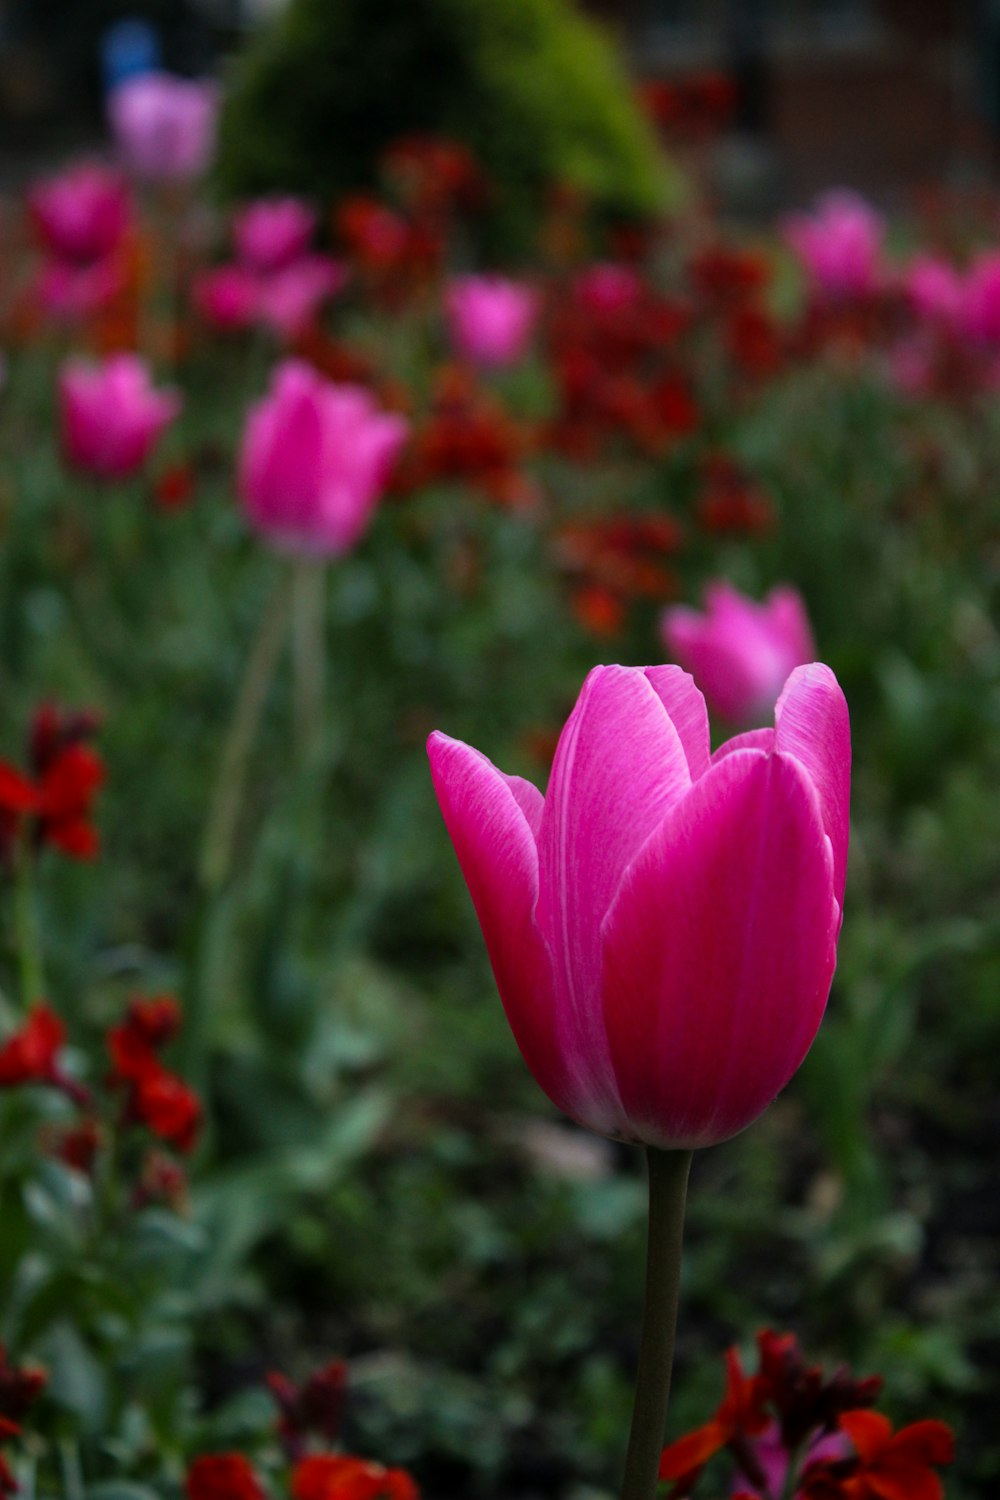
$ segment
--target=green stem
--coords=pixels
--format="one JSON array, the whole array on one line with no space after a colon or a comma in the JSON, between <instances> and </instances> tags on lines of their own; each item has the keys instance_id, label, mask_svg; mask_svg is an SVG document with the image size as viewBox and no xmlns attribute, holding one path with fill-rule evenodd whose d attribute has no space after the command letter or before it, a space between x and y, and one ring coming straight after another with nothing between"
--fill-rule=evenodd
<instances>
[{"instance_id":1,"label":"green stem","mask_svg":"<svg viewBox=\"0 0 1000 1500\"><path fill-rule=\"evenodd\" d=\"M42 997L44 984L40 945L32 875L34 863L32 852L23 838L15 858L15 920L22 998L25 1007L29 1007Z\"/></svg>"},{"instance_id":2,"label":"green stem","mask_svg":"<svg viewBox=\"0 0 1000 1500\"><path fill-rule=\"evenodd\" d=\"M230 872L237 827L244 800L248 769L266 699L270 690L287 627L290 597L289 580L284 575L279 581L262 615L258 631L249 655L226 741L206 823L200 866L201 885L211 894L226 884Z\"/></svg>"},{"instance_id":3,"label":"green stem","mask_svg":"<svg viewBox=\"0 0 1000 1500\"><path fill-rule=\"evenodd\" d=\"M299 559L294 566L293 601L293 660L295 737L300 767L309 764L319 744L323 717L326 669L325 660L325 622L326 564L312 559Z\"/></svg>"},{"instance_id":4,"label":"green stem","mask_svg":"<svg viewBox=\"0 0 1000 1500\"><path fill-rule=\"evenodd\" d=\"M680 1280L685 1202L692 1153L688 1151L663 1151L649 1146L647 1153L649 1181L649 1214L644 1308L632 1420L621 1500L653 1500L657 1485L660 1453L663 1445L670 1388Z\"/></svg>"}]
</instances>

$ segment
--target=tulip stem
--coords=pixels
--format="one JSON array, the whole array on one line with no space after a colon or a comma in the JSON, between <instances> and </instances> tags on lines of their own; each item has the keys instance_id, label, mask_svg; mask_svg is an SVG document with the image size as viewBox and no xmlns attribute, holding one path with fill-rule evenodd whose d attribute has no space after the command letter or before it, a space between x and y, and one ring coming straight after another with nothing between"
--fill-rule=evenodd
<instances>
[{"instance_id":1,"label":"tulip stem","mask_svg":"<svg viewBox=\"0 0 1000 1500\"><path fill-rule=\"evenodd\" d=\"M300 765L304 767L309 764L318 746L323 714L325 683L325 626L326 566L321 560L301 559L294 564L293 605L293 661L295 737Z\"/></svg>"},{"instance_id":2,"label":"tulip stem","mask_svg":"<svg viewBox=\"0 0 1000 1500\"><path fill-rule=\"evenodd\" d=\"M206 825L200 871L203 887L213 892L224 885L229 875L237 827L244 800L247 772L260 721L288 627L290 588L288 580L282 577L264 611L248 659L225 745Z\"/></svg>"},{"instance_id":3,"label":"tulip stem","mask_svg":"<svg viewBox=\"0 0 1000 1500\"><path fill-rule=\"evenodd\" d=\"M664 1151L650 1146L647 1150L649 1189L649 1211L644 1306L631 1429L622 1490L622 1500L653 1500L657 1485L660 1454L663 1446L672 1369L682 1255L683 1228L688 1178L692 1155L690 1151Z\"/></svg>"}]
</instances>

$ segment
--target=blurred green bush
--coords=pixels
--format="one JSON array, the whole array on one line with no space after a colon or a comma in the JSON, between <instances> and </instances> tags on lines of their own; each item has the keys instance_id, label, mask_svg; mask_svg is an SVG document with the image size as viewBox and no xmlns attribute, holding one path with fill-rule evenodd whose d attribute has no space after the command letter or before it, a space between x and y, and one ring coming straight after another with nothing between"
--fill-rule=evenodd
<instances>
[{"instance_id":1,"label":"blurred green bush","mask_svg":"<svg viewBox=\"0 0 1000 1500\"><path fill-rule=\"evenodd\" d=\"M490 174L495 190L483 229L488 252L521 255L532 241L546 188L553 182L572 184L610 215L645 216L658 209L669 183L669 173L652 133L630 97L628 82L605 38L565 0L293 0L287 11L237 58L230 77L223 118L219 181L226 195L242 196L280 189L328 199L372 184L383 147L402 135L430 131L467 143Z\"/></svg>"}]
</instances>

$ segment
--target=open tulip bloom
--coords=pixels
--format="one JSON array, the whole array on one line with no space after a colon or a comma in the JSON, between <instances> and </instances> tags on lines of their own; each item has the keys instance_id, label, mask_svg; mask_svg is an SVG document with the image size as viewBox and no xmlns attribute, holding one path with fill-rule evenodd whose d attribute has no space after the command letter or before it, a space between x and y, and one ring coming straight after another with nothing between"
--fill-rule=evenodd
<instances>
[{"instance_id":1,"label":"open tulip bloom","mask_svg":"<svg viewBox=\"0 0 1000 1500\"><path fill-rule=\"evenodd\" d=\"M816 663L793 670L776 705L774 727L740 734L711 755L706 704L691 678L676 666L594 668L560 737L546 797L526 780L501 773L479 751L436 732L428 744L435 790L478 916L508 1020L529 1068L550 1099L573 1119L602 1134L649 1147L651 1208L646 1310L624 1496L653 1496L668 1396L684 1199L691 1150L725 1140L750 1124L789 1081L810 1047L822 1017L834 972L846 873L849 811L850 735L846 701L831 670Z\"/></svg>"}]
</instances>

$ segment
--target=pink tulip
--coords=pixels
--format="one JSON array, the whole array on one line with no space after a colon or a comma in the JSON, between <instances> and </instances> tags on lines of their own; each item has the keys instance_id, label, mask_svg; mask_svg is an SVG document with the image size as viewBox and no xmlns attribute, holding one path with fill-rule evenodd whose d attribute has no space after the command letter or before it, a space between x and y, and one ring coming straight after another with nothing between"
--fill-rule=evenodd
<instances>
[{"instance_id":1,"label":"pink tulip","mask_svg":"<svg viewBox=\"0 0 1000 1500\"><path fill-rule=\"evenodd\" d=\"M107 479L127 477L142 467L165 428L176 418L181 406L181 396L175 390L154 390L146 362L136 355L125 353L110 356L97 366L71 358L64 365L59 378L59 401L63 449L68 463L76 469Z\"/></svg>"},{"instance_id":2,"label":"pink tulip","mask_svg":"<svg viewBox=\"0 0 1000 1500\"><path fill-rule=\"evenodd\" d=\"M905 271L903 285L915 313L923 321L947 329L953 328L960 319L965 298L965 290L962 277L958 270L948 262L933 256L917 256Z\"/></svg>"},{"instance_id":3,"label":"pink tulip","mask_svg":"<svg viewBox=\"0 0 1000 1500\"><path fill-rule=\"evenodd\" d=\"M742 1477L734 1482L734 1493L754 1497L754 1500L766 1500L785 1493L789 1462L788 1448L783 1441L778 1423L774 1421L759 1437L748 1444L754 1462L765 1479L764 1489L759 1491ZM802 1478L810 1467L821 1462L837 1461L851 1456L851 1445L845 1434L837 1433L826 1435L819 1433L810 1438L805 1454L798 1465L798 1478Z\"/></svg>"},{"instance_id":4,"label":"pink tulip","mask_svg":"<svg viewBox=\"0 0 1000 1500\"><path fill-rule=\"evenodd\" d=\"M502 774L478 750L434 732L428 745L435 790L484 934L502 1000L517 1043L539 1085L562 1111L600 1134L670 1150L707 1146L738 1133L766 1108L800 1065L820 1024L835 967L847 859L850 739L846 702L831 670L816 663L793 672L776 706L775 727L736 737L711 756L706 704L691 679L676 666L594 668L559 739L546 797L522 778Z\"/></svg>"},{"instance_id":5,"label":"pink tulip","mask_svg":"<svg viewBox=\"0 0 1000 1500\"><path fill-rule=\"evenodd\" d=\"M537 293L527 285L495 275L485 276L466 276L454 279L447 290L446 307L451 339L456 350L461 356L483 367L502 367L515 363L525 355L538 317L539 305Z\"/></svg>"},{"instance_id":6,"label":"pink tulip","mask_svg":"<svg viewBox=\"0 0 1000 1500\"><path fill-rule=\"evenodd\" d=\"M300 259L307 251L316 227L316 214L301 200L294 197L260 199L249 204L233 219L233 236L239 260L250 269L265 274L277 271Z\"/></svg>"},{"instance_id":7,"label":"pink tulip","mask_svg":"<svg viewBox=\"0 0 1000 1500\"><path fill-rule=\"evenodd\" d=\"M108 107L110 122L123 160L139 178L155 182L184 182L200 177L207 169L214 153L219 99L218 88L212 81L184 79L164 72L150 72L127 78L110 92Z\"/></svg>"},{"instance_id":8,"label":"pink tulip","mask_svg":"<svg viewBox=\"0 0 1000 1500\"><path fill-rule=\"evenodd\" d=\"M55 259L45 260L34 284L35 295L44 312L54 319L73 321L87 317L110 302L123 285L122 267L113 255L89 265L77 265L71 262Z\"/></svg>"},{"instance_id":9,"label":"pink tulip","mask_svg":"<svg viewBox=\"0 0 1000 1500\"><path fill-rule=\"evenodd\" d=\"M340 263L320 254L307 254L288 265L257 278L256 310L259 321L285 339L295 338L313 322L321 304L341 291L347 280L347 269Z\"/></svg>"},{"instance_id":10,"label":"pink tulip","mask_svg":"<svg viewBox=\"0 0 1000 1500\"><path fill-rule=\"evenodd\" d=\"M577 274L573 284L573 292L576 299L589 313L611 315L624 312L635 306L641 297L643 288L641 277L631 266L611 262L595 263Z\"/></svg>"},{"instance_id":11,"label":"pink tulip","mask_svg":"<svg viewBox=\"0 0 1000 1500\"><path fill-rule=\"evenodd\" d=\"M129 202L126 188L119 175L98 164L85 162L36 184L28 194L30 214L46 251L58 260L76 266L88 266L114 253L119 247L129 227Z\"/></svg>"},{"instance_id":12,"label":"pink tulip","mask_svg":"<svg viewBox=\"0 0 1000 1500\"><path fill-rule=\"evenodd\" d=\"M679 605L665 610L660 629L665 644L678 663L692 673L715 712L735 724L753 724L769 716L789 672L814 658L815 650L811 629L800 594L789 586L775 588L763 603L757 603L721 580L706 586L704 615Z\"/></svg>"},{"instance_id":13,"label":"pink tulip","mask_svg":"<svg viewBox=\"0 0 1000 1500\"><path fill-rule=\"evenodd\" d=\"M835 299L864 296L875 290L879 274L884 232L884 220L863 198L849 191L837 190L820 197L813 215L798 213L787 216L784 226L786 240L803 264L819 292L824 296Z\"/></svg>"},{"instance_id":14,"label":"pink tulip","mask_svg":"<svg viewBox=\"0 0 1000 1500\"><path fill-rule=\"evenodd\" d=\"M239 494L251 525L281 550L313 556L336 556L349 548L363 533L408 431L404 418L381 411L371 393L360 387L332 384L306 363L288 359L278 366L268 394L251 409L244 430L239 467Z\"/></svg>"},{"instance_id":15,"label":"pink tulip","mask_svg":"<svg viewBox=\"0 0 1000 1500\"><path fill-rule=\"evenodd\" d=\"M195 276L192 292L195 306L206 322L220 333L237 333L251 326L257 316L257 278L242 266L216 266Z\"/></svg>"},{"instance_id":16,"label":"pink tulip","mask_svg":"<svg viewBox=\"0 0 1000 1500\"><path fill-rule=\"evenodd\" d=\"M962 313L962 324L969 337L977 343L985 345L1000 345L1000 251L984 252L974 260L967 275Z\"/></svg>"}]
</instances>

